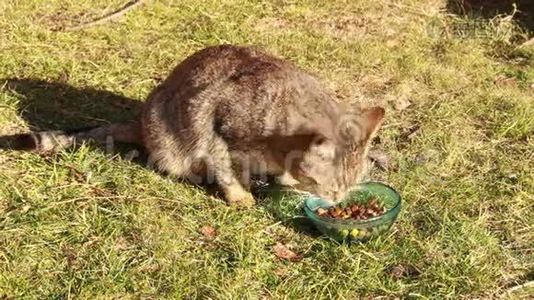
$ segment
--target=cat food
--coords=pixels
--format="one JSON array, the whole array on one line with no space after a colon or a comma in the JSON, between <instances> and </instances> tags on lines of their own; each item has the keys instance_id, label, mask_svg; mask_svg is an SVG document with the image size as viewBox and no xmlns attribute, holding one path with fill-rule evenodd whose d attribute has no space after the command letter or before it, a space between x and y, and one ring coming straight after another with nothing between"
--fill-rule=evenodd
<instances>
[{"instance_id":1,"label":"cat food","mask_svg":"<svg viewBox=\"0 0 534 300\"><path fill-rule=\"evenodd\" d=\"M340 206L333 206L327 209L323 208L318 208L316 211L317 215L322 217L326 217L343 220L347 219L360 220L364 220L384 214L386 210L382 203L381 203L375 198L371 198L365 203L354 203L344 207Z\"/></svg>"},{"instance_id":2,"label":"cat food","mask_svg":"<svg viewBox=\"0 0 534 300\"><path fill-rule=\"evenodd\" d=\"M371 182L361 184L348 194L343 200L333 205L326 199L315 196L308 197L305 202L304 206L304 210L307 216L319 230L327 237L338 242L347 243L359 243L364 242L374 237L388 238L389 235L385 235L390 229L398 215L400 209L401 201L399 194L391 188L383 184Z\"/></svg>"}]
</instances>

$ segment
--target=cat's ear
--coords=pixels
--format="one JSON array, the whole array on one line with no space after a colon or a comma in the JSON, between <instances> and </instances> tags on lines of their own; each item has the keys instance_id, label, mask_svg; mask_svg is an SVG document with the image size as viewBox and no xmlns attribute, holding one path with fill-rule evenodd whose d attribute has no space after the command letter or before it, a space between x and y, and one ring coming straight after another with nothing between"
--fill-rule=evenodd
<instances>
[{"instance_id":1,"label":"cat's ear","mask_svg":"<svg viewBox=\"0 0 534 300\"><path fill-rule=\"evenodd\" d=\"M385 113L385 109L377 106L378 107L372 107L364 110L362 114L362 119L364 135L363 136L364 140L368 140L373 138L382 125Z\"/></svg>"},{"instance_id":2,"label":"cat's ear","mask_svg":"<svg viewBox=\"0 0 534 300\"><path fill-rule=\"evenodd\" d=\"M356 111L348 110L344 116L339 120L337 128L338 138L349 145L360 144L365 143L374 137L379 129L384 119L385 111L382 107L372 107Z\"/></svg>"}]
</instances>

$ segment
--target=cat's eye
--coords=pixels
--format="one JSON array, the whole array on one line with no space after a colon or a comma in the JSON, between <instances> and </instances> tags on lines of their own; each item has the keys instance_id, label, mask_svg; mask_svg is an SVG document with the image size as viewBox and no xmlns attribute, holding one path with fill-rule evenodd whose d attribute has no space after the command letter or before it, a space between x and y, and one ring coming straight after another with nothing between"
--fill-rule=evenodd
<instances>
[{"instance_id":1,"label":"cat's eye","mask_svg":"<svg viewBox=\"0 0 534 300\"><path fill-rule=\"evenodd\" d=\"M321 145L327 140L323 137L318 137L314 140L314 144L317 145Z\"/></svg>"}]
</instances>

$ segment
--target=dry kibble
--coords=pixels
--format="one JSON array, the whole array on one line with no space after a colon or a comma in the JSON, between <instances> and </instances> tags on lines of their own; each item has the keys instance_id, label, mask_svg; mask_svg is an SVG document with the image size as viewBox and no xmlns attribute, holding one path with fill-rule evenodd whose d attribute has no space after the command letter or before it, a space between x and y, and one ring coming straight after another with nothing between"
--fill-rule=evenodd
<instances>
[{"instance_id":1,"label":"dry kibble","mask_svg":"<svg viewBox=\"0 0 534 300\"><path fill-rule=\"evenodd\" d=\"M331 216L336 218L339 217L340 211L339 209L335 210L337 209L334 209L329 211L330 215Z\"/></svg>"},{"instance_id":2,"label":"dry kibble","mask_svg":"<svg viewBox=\"0 0 534 300\"><path fill-rule=\"evenodd\" d=\"M328 217L338 219L346 219L363 220L381 215L386 212L386 208L377 199L373 197L365 203L355 203L348 206L344 208L338 206L330 207L329 209L319 208L316 211L317 214L322 217Z\"/></svg>"},{"instance_id":3,"label":"dry kibble","mask_svg":"<svg viewBox=\"0 0 534 300\"><path fill-rule=\"evenodd\" d=\"M328 211L326 209L322 208L318 208L317 211L316 211L319 216L322 216L328 214Z\"/></svg>"}]
</instances>

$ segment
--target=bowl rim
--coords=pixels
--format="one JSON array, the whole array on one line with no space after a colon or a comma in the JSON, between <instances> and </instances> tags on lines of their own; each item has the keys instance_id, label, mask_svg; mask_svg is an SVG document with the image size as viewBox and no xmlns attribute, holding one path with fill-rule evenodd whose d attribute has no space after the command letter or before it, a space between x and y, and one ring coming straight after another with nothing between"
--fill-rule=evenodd
<instances>
[{"instance_id":1,"label":"bowl rim","mask_svg":"<svg viewBox=\"0 0 534 300\"><path fill-rule=\"evenodd\" d=\"M326 200L316 195L312 195L306 199L304 204L305 210L310 212L314 218L320 221L333 224L358 225L372 223L376 221L386 219L393 218L398 214L393 214L394 211L400 210L402 199L401 194L389 185L381 182L375 181L367 181L359 184L354 187L351 191L357 191L359 187L364 186L367 184L377 184L386 188L394 192L398 199L397 203L391 208L387 210L387 211L380 215L363 220L357 220L349 219L343 220L332 218L319 216L315 211L309 207L309 201L312 199L319 199ZM326 207L334 206L345 201L334 203Z\"/></svg>"}]
</instances>

